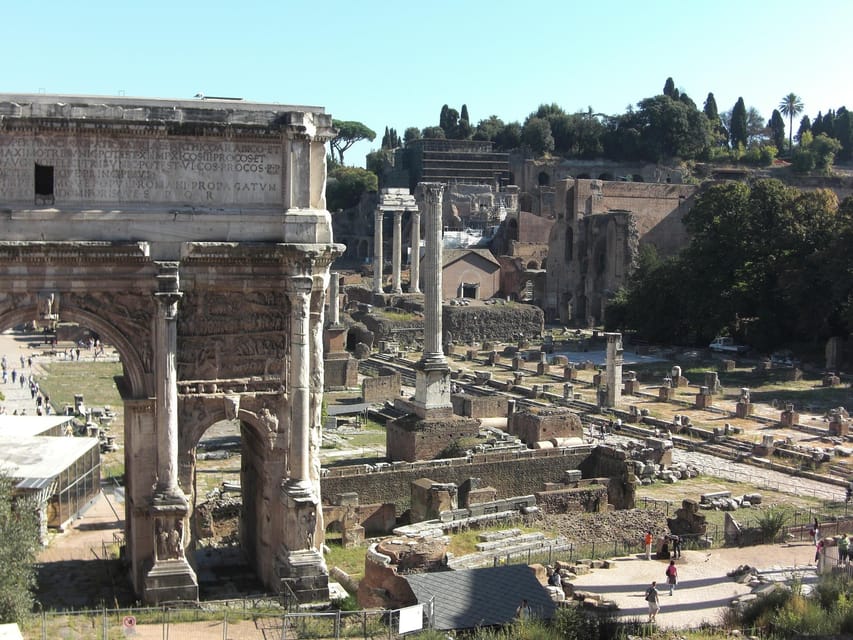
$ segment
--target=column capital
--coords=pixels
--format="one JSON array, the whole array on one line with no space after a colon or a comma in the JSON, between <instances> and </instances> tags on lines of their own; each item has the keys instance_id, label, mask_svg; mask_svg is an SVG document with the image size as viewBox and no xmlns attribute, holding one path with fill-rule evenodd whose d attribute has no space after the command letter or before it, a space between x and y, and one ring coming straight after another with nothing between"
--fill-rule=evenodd
<instances>
[{"instance_id":1,"label":"column capital","mask_svg":"<svg viewBox=\"0 0 853 640\"><path fill-rule=\"evenodd\" d=\"M285 293L289 295L306 295L311 293L314 287L314 278L311 276L305 275L303 276L296 276L288 278L285 288Z\"/></svg>"},{"instance_id":2,"label":"column capital","mask_svg":"<svg viewBox=\"0 0 853 640\"><path fill-rule=\"evenodd\" d=\"M426 202L433 205L442 203L441 202L445 185L444 183L436 182L422 182L417 185L423 194Z\"/></svg>"}]
</instances>

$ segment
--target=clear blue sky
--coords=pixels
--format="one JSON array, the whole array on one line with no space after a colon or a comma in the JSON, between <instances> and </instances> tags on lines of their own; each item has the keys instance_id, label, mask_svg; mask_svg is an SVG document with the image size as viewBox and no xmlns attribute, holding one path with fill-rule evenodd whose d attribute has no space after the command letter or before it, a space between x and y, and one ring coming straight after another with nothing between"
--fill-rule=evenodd
<instances>
[{"instance_id":1,"label":"clear blue sky","mask_svg":"<svg viewBox=\"0 0 853 640\"><path fill-rule=\"evenodd\" d=\"M185 0L135 2L46 0L6 3L2 10L4 60L0 93L35 92L177 98L192 98L197 92L260 101L324 106L335 118L362 121L377 132L375 143L358 145L346 155L346 164L363 166L365 153L378 146L386 125L402 134L407 127L437 125L441 106L467 104L472 124L494 113L505 121L522 120L540 104L555 102L570 112L588 108L613 115L646 97L660 93L668 76L701 107L711 90L721 112L730 109L740 95L767 120L783 96L793 91L802 98L808 116L843 106L853 109L853 47L853 3L849 0L715 0L574 1L438 0L426 1L330 0L326 2Z\"/></svg>"}]
</instances>

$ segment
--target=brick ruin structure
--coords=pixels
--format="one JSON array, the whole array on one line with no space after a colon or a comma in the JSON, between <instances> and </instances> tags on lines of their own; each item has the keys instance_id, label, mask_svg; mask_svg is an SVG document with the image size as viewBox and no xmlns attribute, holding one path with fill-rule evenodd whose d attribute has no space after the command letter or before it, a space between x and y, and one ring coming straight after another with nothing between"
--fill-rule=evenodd
<instances>
[{"instance_id":1,"label":"brick ruin structure","mask_svg":"<svg viewBox=\"0 0 853 640\"><path fill-rule=\"evenodd\" d=\"M206 428L226 418L240 421L242 446L241 544L259 579L271 590L282 590L284 582L302 601L328 598L328 575L321 551L325 530L320 507L319 452L323 387L323 325L330 263L344 248L334 243L325 202L326 143L334 134L331 118L322 108L223 100L183 100L7 94L0 96L0 320L4 329L36 319L71 321L90 328L119 351L124 372L117 384L123 400L126 483L126 554L134 589L145 603L198 599L191 525L196 447Z\"/></svg>"},{"instance_id":2,"label":"brick ruin structure","mask_svg":"<svg viewBox=\"0 0 853 640\"><path fill-rule=\"evenodd\" d=\"M687 243L687 235L682 220L698 192L698 187L673 184L642 184L584 179L565 179L556 182L553 191L553 212L557 219L551 230L547 262L547 276L543 308L547 319L564 323L601 324L605 305L611 295L626 283L635 264L641 244L653 244L660 255L671 255Z\"/></svg>"}]
</instances>

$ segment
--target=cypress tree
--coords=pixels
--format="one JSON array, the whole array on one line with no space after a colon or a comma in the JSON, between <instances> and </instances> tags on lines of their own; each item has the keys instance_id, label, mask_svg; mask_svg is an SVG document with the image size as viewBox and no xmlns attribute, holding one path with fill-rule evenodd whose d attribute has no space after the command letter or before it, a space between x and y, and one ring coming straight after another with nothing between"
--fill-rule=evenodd
<instances>
[{"instance_id":1,"label":"cypress tree","mask_svg":"<svg viewBox=\"0 0 853 640\"><path fill-rule=\"evenodd\" d=\"M732 110L730 130L730 139L732 148L737 149L739 145L746 147L748 138L747 115L747 111L742 97L739 98Z\"/></svg>"}]
</instances>

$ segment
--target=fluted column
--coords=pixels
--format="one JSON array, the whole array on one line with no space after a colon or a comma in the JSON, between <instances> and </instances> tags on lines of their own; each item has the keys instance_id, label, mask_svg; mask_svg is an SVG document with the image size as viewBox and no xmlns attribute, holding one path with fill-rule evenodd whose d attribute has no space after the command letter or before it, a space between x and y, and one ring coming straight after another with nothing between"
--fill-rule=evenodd
<instances>
[{"instance_id":1,"label":"fluted column","mask_svg":"<svg viewBox=\"0 0 853 640\"><path fill-rule=\"evenodd\" d=\"M392 254L392 292L398 294L402 294L401 281L401 264L402 242L402 232L401 227L402 215L403 211L394 211L393 243Z\"/></svg>"},{"instance_id":2,"label":"fluted column","mask_svg":"<svg viewBox=\"0 0 853 640\"><path fill-rule=\"evenodd\" d=\"M412 227L411 234L410 278L409 293L420 293L419 281L420 261L420 212L415 209L412 213L411 223Z\"/></svg>"},{"instance_id":3,"label":"fluted column","mask_svg":"<svg viewBox=\"0 0 853 640\"><path fill-rule=\"evenodd\" d=\"M311 366L310 351L311 347L310 334L310 299L312 288L312 278L307 276L290 278L288 295L291 305L291 330L290 334L291 354L288 389L290 410L290 426L289 475L288 486L302 493L313 494L310 478L310 378Z\"/></svg>"},{"instance_id":4,"label":"fluted column","mask_svg":"<svg viewBox=\"0 0 853 640\"><path fill-rule=\"evenodd\" d=\"M178 262L162 262L158 264L158 291L154 295L158 302L157 323L155 330L156 419L157 423L157 482L156 493L166 496L183 496L178 484L178 414L176 361L177 339L177 321L178 303L183 294L179 289Z\"/></svg>"},{"instance_id":5,"label":"fluted column","mask_svg":"<svg viewBox=\"0 0 853 640\"><path fill-rule=\"evenodd\" d=\"M378 208L375 212L374 245L374 263L373 292L379 294L383 293L382 277L383 273L383 224L384 212Z\"/></svg>"},{"instance_id":6,"label":"fluted column","mask_svg":"<svg viewBox=\"0 0 853 640\"><path fill-rule=\"evenodd\" d=\"M425 269L426 274L424 290L425 321L424 330L424 359L435 362L444 360L442 341L442 258L443 254L442 239L442 200L444 187L443 183L422 183L425 204L426 228L425 238L426 242Z\"/></svg>"},{"instance_id":7,"label":"fluted column","mask_svg":"<svg viewBox=\"0 0 853 640\"><path fill-rule=\"evenodd\" d=\"M337 272L332 272L330 277L329 294L329 320L331 325L337 325L340 323L339 302L339 288L340 274Z\"/></svg>"}]
</instances>

